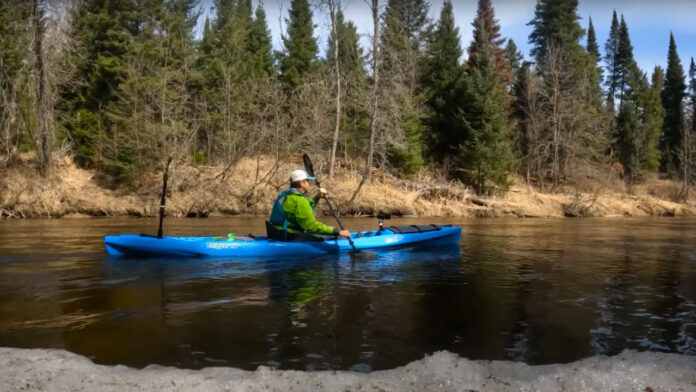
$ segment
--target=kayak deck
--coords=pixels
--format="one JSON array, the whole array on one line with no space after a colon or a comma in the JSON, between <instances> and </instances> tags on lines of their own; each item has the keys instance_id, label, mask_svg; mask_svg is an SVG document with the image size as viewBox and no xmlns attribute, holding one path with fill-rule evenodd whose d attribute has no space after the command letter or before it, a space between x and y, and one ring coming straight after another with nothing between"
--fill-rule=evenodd
<instances>
[{"instance_id":1,"label":"kayak deck","mask_svg":"<svg viewBox=\"0 0 696 392\"><path fill-rule=\"evenodd\" d=\"M138 257L157 256L180 257L246 257L316 255L340 253L352 250L350 243L346 238L312 242L290 242L270 240L263 236L238 237L231 241L223 237L196 237L166 236L161 238L145 235L124 234L104 237L105 248L110 256L134 256ZM459 242L461 228L457 226L415 225L413 226L395 226L376 231L363 231L351 233L351 237L357 249L386 249L408 247L436 247Z\"/></svg>"}]
</instances>

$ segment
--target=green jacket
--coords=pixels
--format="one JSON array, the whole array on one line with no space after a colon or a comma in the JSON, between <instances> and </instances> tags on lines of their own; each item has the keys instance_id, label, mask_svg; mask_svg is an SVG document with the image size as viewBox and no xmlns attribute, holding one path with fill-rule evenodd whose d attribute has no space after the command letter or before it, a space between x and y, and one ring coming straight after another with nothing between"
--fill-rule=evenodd
<instances>
[{"instance_id":1,"label":"green jacket","mask_svg":"<svg viewBox=\"0 0 696 392\"><path fill-rule=\"evenodd\" d=\"M338 232L334 227L326 225L316 220L314 213L315 201L293 187L280 194L274 203L273 210L269 222L279 230L286 230L287 232L296 234L303 232L318 234L338 234Z\"/></svg>"}]
</instances>

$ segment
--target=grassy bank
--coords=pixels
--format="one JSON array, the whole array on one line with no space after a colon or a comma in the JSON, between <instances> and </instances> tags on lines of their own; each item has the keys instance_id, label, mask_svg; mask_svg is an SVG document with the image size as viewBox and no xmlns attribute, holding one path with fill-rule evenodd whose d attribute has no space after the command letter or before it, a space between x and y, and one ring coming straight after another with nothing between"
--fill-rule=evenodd
<instances>
[{"instance_id":1,"label":"grassy bank","mask_svg":"<svg viewBox=\"0 0 696 392\"><path fill-rule=\"evenodd\" d=\"M447 181L436 173L424 172L411 181L398 179L376 170L373 182L364 186L353 203L349 201L360 180L359 172L351 167L341 166L332 180L322 175L322 185L331 192L342 214L363 215L385 212L400 215L431 216L492 217L502 216L541 217L583 216L594 217L617 216L696 216L696 194L692 188L686 201L680 200L681 183L649 177L642 183L629 188L608 169L597 168L593 173L585 173L572 183L565 184L553 192L542 192L537 186L529 185L519 177L511 176L512 187L504 197L480 198L462 184ZM158 210L161 187L161 172L142 178L138 183L114 189L107 186L108 180L101 178L94 171L77 168L68 157L55 160L52 172L45 180L38 176L35 159L30 155L26 155L10 167L0 169L0 214L4 218L42 218L108 216L155 216ZM303 167L299 157L289 157L279 162L266 156L242 161L233 168L218 166L195 166L174 163L170 171L167 205L167 216L185 217L231 215L267 215L277 194L287 187L287 178L291 170ZM323 172L321 162L315 162L315 170Z\"/></svg>"}]
</instances>

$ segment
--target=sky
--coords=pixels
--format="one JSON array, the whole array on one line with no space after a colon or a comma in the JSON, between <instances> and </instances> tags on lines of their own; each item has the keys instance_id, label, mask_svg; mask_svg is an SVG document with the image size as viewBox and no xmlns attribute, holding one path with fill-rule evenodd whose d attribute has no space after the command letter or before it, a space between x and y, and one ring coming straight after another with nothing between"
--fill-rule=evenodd
<instances>
[{"instance_id":1,"label":"sky","mask_svg":"<svg viewBox=\"0 0 696 392\"><path fill-rule=\"evenodd\" d=\"M578 13L580 26L587 29L590 17L592 19L601 53L604 57L604 45L608 37L613 12L615 9L619 18L623 15L629 30L634 56L640 68L650 74L656 65L666 68L670 31L674 34L677 49L686 74L691 58L696 56L696 0L579 0ZM527 25L534 17L536 0L491 0L501 28L502 37L514 39L519 50L529 59L530 46L528 40L532 27ZM365 0L341 0L346 19L355 23L361 36L361 43L366 53L372 29L371 13ZM291 0L264 0L263 4L267 15L267 22L271 32L274 49L280 49L282 44L281 33L287 27L286 19ZM456 23L460 30L460 36L465 53L472 39L472 23L476 14L477 0L452 0ZM315 36L319 41L320 51L319 56L324 56L329 25L328 15L320 7L312 6L315 25ZM435 22L438 18L442 5L442 0L430 0L430 16ZM200 0L204 15L201 20L209 13L213 0ZM310 4L316 4L319 0L310 0ZM380 0L383 8L387 0ZM254 5L259 4L259 0L253 0Z\"/></svg>"}]
</instances>

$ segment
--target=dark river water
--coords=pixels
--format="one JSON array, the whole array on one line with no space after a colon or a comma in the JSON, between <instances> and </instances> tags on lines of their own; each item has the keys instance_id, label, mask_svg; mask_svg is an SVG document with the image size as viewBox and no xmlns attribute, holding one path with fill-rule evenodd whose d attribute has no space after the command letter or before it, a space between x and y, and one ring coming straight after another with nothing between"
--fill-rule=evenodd
<instances>
[{"instance_id":1,"label":"dark river water","mask_svg":"<svg viewBox=\"0 0 696 392\"><path fill-rule=\"evenodd\" d=\"M189 368L224 366L253 369L260 365L301 370L337 369L367 371L397 367L442 349L473 359L517 360L531 364L562 363L601 354L613 355L627 348L696 355L696 219L394 219L387 224L442 223L463 226L460 246L439 250L382 252L372 261L351 260L348 255L299 259L236 260L216 259L108 259L103 247L103 234L156 232L155 219L109 218L105 219L0 221L0 346L31 348L59 348L82 354L99 363L142 367L152 363ZM165 234L208 235L263 233L263 217L175 219L165 221ZM376 229L375 219L344 219L350 229Z\"/></svg>"}]
</instances>

